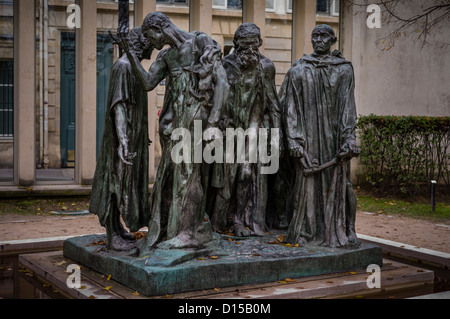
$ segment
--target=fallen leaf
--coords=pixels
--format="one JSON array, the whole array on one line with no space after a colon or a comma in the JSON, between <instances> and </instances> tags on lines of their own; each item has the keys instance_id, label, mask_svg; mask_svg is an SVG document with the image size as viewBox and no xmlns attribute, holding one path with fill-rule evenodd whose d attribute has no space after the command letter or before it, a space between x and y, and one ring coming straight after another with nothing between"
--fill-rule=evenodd
<instances>
[{"instance_id":1,"label":"fallen leaf","mask_svg":"<svg viewBox=\"0 0 450 319\"><path fill-rule=\"evenodd\" d=\"M220 257L216 256L209 256L210 259L217 259Z\"/></svg>"},{"instance_id":2,"label":"fallen leaf","mask_svg":"<svg viewBox=\"0 0 450 319\"><path fill-rule=\"evenodd\" d=\"M110 280L111 278L111 274L109 274L106 279L106 280Z\"/></svg>"},{"instance_id":3,"label":"fallen leaf","mask_svg":"<svg viewBox=\"0 0 450 319\"><path fill-rule=\"evenodd\" d=\"M196 260L205 260L205 258L200 257Z\"/></svg>"},{"instance_id":4,"label":"fallen leaf","mask_svg":"<svg viewBox=\"0 0 450 319\"><path fill-rule=\"evenodd\" d=\"M113 287L111 286L106 286L104 289L108 291Z\"/></svg>"},{"instance_id":5,"label":"fallen leaf","mask_svg":"<svg viewBox=\"0 0 450 319\"><path fill-rule=\"evenodd\" d=\"M297 244L294 244L293 247L299 247L299 246L298 242Z\"/></svg>"},{"instance_id":6,"label":"fallen leaf","mask_svg":"<svg viewBox=\"0 0 450 319\"><path fill-rule=\"evenodd\" d=\"M79 290L80 289L86 289L86 287L87 286L84 285L80 286Z\"/></svg>"},{"instance_id":7,"label":"fallen leaf","mask_svg":"<svg viewBox=\"0 0 450 319\"><path fill-rule=\"evenodd\" d=\"M351 271L348 273L353 275L357 274L357 272Z\"/></svg>"},{"instance_id":8,"label":"fallen leaf","mask_svg":"<svg viewBox=\"0 0 450 319\"><path fill-rule=\"evenodd\" d=\"M87 298L92 299L96 299L96 297L92 295L91 295Z\"/></svg>"},{"instance_id":9,"label":"fallen leaf","mask_svg":"<svg viewBox=\"0 0 450 319\"><path fill-rule=\"evenodd\" d=\"M278 281L278 283L285 284L287 284L287 281Z\"/></svg>"},{"instance_id":10,"label":"fallen leaf","mask_svg":"<svg viewBox=\"0 0 450 319\"><path fill-rule=\"evenodd\" d=\"M219 292L221 290L218 288L214 288L214 291Z\"/></svg>"},{"instance_id":11,"label":"fallen leaf","mask_svg":"<svg viewBox=\"0 0 450 319\"><path fill-rule=\"evenodd\" d=\"M131 293L131 295L138 296L139 295L138 291L134 291L136 292Z\"/></svg>"},{"instance_id":12,"label":"fallen leaf","mask_svg":"<svg viewBox=\"0 0 450 319\"><path fill-rule=\"evenodd\" d=\"M286 237L286 235L280 235L278 236L277 236L276 240L280 243L284 241Z\"/></svg>"},{"instance_id":13,"label":"fallen leaf","mask_svg":"<svg viewBox=\"0 0 450 319\"><path fill-rule=\"evenodd\" d=\"M295 279L287 278L284 280L287 282L296 282L296 280Z\"/></svg>"}]
</instances>

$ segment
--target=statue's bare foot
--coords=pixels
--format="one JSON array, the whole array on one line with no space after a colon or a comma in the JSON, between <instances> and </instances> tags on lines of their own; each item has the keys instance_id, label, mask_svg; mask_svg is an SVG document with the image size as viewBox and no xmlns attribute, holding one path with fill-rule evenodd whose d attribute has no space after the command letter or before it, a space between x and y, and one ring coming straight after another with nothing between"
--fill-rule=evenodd
<instances>
[{"instance_id":1,"label":"statue's bare foot","mask_svg":"<svg viewBox=\"0 0 450 319\"><path fill-rule=\"evenodd\" d=\"M359 247L361 243L358 239L356 234L355 232L351 232L348 236L348 243L347 245L354 247Z\"/></svg>"},{"instance_id":2,"label":"statue's bare foot","mask_svg":"<svg viewBox=\"0 0 450 319\"><path fill-rule=\"evenodd\" d=\"M113 235L111 240L108 240L107 246L109 250L120 251L127 251L132 249L136 247L136 243L135 242L131 242L122 238L121 236L117 235Z\"/></svg>"},{"instance_id":3,"label":"statue's bare foot","mask_svg":"<svg viewBox=\"0 0 450 319\"><path fill-rule=\"evenodd\" d=\"M201 248L200 244L193 236L186 233L180 233L180 234L173 238L169 240L162 242L156 246L159 248L164 249L174 249L195 248Z\"/></svg>"},{"instance_id":4,"label":"statue's bare foot","mask_svg":"<svg viewBox=\"0 0 450 319\"><path fill-rule=\"evenodd\" d=\"M119 226L119 233L121 238L128 241L136 241L136 237L131 233L126 230L121 223Z\"/></svg>"},{"instance_id":5,"label":"statue's bare foot","mask_svg":"<svg viewBox=\"0 0 450 319\"><path fill-rule=\"evenodd\" d=\"M235 224L233 227L233 233L238 237L248 237L252 235L252 234L251 230L247 228L242 225L238 224Z\"/></svg>"}]
</instances>

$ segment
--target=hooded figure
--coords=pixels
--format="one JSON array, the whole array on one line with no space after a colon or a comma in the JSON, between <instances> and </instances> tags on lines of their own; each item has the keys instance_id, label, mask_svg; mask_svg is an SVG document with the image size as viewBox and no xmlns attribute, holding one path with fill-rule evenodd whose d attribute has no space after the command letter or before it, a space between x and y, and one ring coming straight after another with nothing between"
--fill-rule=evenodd
<instances>
[{"instance_id":1,"label":"hooded figure","mask_svg":"<svg viewBox=\"0 0 450 319\"><path fill-rule=\"evenodd\" d=\"M120 220L121 217L132 233L147 225L149 220L148 199L148 147L149 143L148 126L147 92L143 90L133 74L130 62L125 54L111 68L106 115L102 142L95 172L89 209L91 213L98 215L101 225L106 227L108 249L115 250L128 250L133 247L136 238L124 228ZM141 27L135 27L129 34L127 38L131 48L141 60L150 58L152 49L142 34Z\"/></svg>"},{"instance_id":2,"label":"hooded figure","mask_svg":"<svg viewBox=\"0 0 450 319\"><path fill-rule=\"evenodd\" d=\"M288 72L283 83L280 93L287 144L287 148L295 166L295 180L293 192L292 217L285 240L292 244L310 242L315 244L333 247L340 247L350 245L358 245L355 229L356 199L350 179L349 164L351 158L360 154L355 141L356 112L354 96L354 76L352 64L343 58L339 51L330 52L330 48L337 41L333 29L327 25L319 25L312 31L312 42L315 53L301 57Z\"/></svg>"}]
</instances>

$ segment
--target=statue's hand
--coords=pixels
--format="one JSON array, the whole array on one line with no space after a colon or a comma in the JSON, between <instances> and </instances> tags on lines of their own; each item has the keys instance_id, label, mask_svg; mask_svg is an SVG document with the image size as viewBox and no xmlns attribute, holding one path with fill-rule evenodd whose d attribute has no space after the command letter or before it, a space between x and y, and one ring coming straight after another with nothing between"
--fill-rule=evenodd
<instances>
[{"instance_id":1,"label":"statue's hand","mask_svg":"<svg viewBox=\"0 0 450 319\"><path fill-rule=\"evenodd\" d=\"M305 156L304 154L304 150L302 146L298 146L289 149L289 154L293 157L299 158L303 158Z\"/></svg>"},{"instance_id":2,"label":"statue's hand","mask_svg":"<svg viewBox=\"0 0 450 319\"><path fill-rule=\"evenodd\" d=\"M123 51L127 53L131 50L129 50L129 45L127 37L128 33L128 31L124 32L125 31L120 31L116 36L109 30L108 29L109 34L113 41L113 44L117 44Z\"/></svg>"},{"instance_id":3,"label":"statue's hand","mask_svg":"<svg viewBox=\"0 0 450 319\"><path fill-rule=\"evenodd\" d=\"M122 163L126 164L124 165L128 165L132 166L133 165L129 160L135 157L137 153L133 153L129 154L128 151L127 147L120 144L120 145L118 148L118 155Z\"/></svg>"},{"instance_id":4,"label":"statue's hand","mask_svg":"<svg viewBox=\"0 0 450 319\"><path fill-rule=\"evenodd\" d=\"M344 148L342 148L340 153L336 156L338 160L339 161L346 160L350 160L351 158L359 156L360 152L359 148L357 146L355 141L351 140L350 140Z\"/></svg>"}]
</instances>

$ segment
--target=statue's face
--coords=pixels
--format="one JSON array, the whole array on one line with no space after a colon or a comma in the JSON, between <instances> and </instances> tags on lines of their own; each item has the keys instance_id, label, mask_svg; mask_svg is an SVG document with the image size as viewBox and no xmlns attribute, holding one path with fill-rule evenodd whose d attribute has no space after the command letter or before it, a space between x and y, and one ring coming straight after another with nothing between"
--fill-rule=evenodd
<instances>
[{"instance_id":1,"label":"statue's face","mask_svg":"<svg viewBox=\"0 0 450 319\"><path fill-rule=\"evenodd\" d=\"M150 42L144 37L143 41L141 42L142 48L143 46L142 59L147 59L147 60L151 58L151 55L153 47L152 46Z\"/></svg>"},{"instance_id":2,"label":"statue's face","mask_svg":"<svg viewBox=\"0 0 450 319\"><path fill-rule=\"evenodd\" d=\"M251 37L242 38L236 40L235 44L237 57L237 60L240 65L244 67L248 67L253 66L259 63L259 46L261 45L260 40L258 36L253 36Z\"/></svg>"},{"instance_id":3,"label":"statue's face","mask_svg":"<svg viewBox=\"0 0 450 319\"><path fill-rule=\"evenodd\" d=\"M313 31L311 41L312 39L312 45L315 53L320 54L324 54L329 52L331 48L332 45L336 42L336 38L331 35L327 30L320 28L318 28Z\"/></svg>"},{"instance_id":4,"label":"statue's face","mask_svg":"<svg viewBox=\"0 0 450 319\"><path fill-rule=\"evenodd\" d=\"M143 35L147 38L150 43L150 45L159 50L161 50L166 43L165 44L164 36L160 29L152 27L150 27L150 28L143 30Z\"/></svg>"},{"instance_id":5,"label":"statue's face","mask_svg":"<svg viewBox=\"0 0 450 319\"><path fill-rule=\"evenodd\" d=\"M251 36L253 37L242 38L237 40L237 47L236 49L240 51L252 50L253 51L258 51L258 49L260 45L259 38L256 36Z\"/></svg>"}]
</instances>

